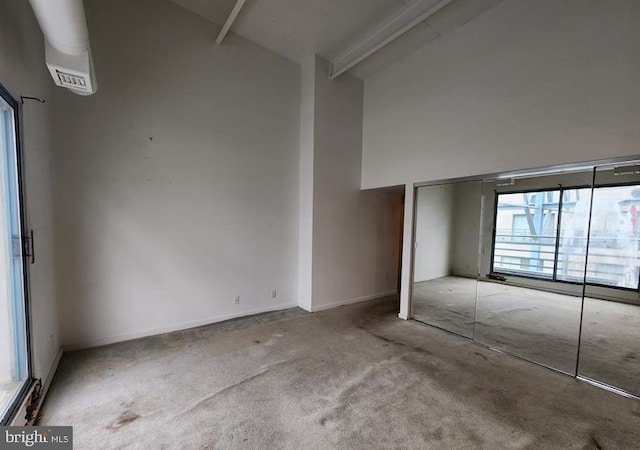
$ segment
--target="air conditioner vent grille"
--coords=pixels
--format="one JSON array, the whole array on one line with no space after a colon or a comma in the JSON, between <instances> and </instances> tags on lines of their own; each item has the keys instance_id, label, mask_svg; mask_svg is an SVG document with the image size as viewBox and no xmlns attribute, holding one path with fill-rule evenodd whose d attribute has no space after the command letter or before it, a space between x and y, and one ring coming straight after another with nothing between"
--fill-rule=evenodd
<instances>
[{"instance_id":1,"label":"air conditioner vent grille","mask_svg":"<svg viewBox=\"0 0 640 450\"><path fill-rule=\"evenodd\" d=\"M56 69L56 73L59 83L56 83L60 86L71 88L73 89L89 91L89 85L90 83L85 77L61 71Z\"/></svg>"}]
</instances>

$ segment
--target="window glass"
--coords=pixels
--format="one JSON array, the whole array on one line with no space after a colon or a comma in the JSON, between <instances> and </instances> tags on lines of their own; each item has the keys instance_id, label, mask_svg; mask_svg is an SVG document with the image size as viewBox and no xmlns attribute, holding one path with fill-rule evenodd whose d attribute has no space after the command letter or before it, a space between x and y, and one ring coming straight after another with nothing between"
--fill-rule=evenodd
<instances>
[{"instance_id":1,"label":"window glass","mask_svg":"<svg viewBox=\"0 0 640 450\"><path fill-rule=\"evenodd\" d=\"M28 351L26 325L20 205L18 174L16 128L16 118L14 106L0 96L0 309L0 423L5 423L11 411L16 405L29 377Z\"/></svg>"}]
</instances>

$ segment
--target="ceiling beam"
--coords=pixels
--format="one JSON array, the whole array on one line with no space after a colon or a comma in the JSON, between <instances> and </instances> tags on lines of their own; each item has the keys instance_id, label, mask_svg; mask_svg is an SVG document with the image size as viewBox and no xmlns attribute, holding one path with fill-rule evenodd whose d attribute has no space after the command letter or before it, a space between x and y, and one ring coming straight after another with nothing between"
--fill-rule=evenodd
<instances>
[{"instance_id":1,"label":"ceiling beam","mask_svg":"<svg viewBox=\"0 0 640 450\"><path fill-rule=\"evenodd\" d=\"M337 57L331 61L329 77L334 79L364 60L441 9L454 0L440 0L435 3L431 0L416 0L387 19L362 38L351 45Z\"/></svg>"},{"instance_id":2,"label":"ceiling beam","mask_svg":"<svg viewBox=\"0 0 640 450\"><path fill-rule=\"evenodd\" d=\"M215 41L219 45L220 45L230 30L246 1L247 0L237 0L237 1L229 15L225 23L219 33Z\"/></svg>"}]
</instances>

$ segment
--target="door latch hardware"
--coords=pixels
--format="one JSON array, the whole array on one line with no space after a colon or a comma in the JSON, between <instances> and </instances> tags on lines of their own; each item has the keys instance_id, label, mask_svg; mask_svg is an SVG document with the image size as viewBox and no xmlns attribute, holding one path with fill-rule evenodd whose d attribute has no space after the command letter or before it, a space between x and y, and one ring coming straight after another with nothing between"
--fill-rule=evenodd
<instances>
[{"instance_id":1,"label":"door latch hardware","mask_svg":"<svg viewBox=\"0 0 640 450\"><path fill-rule=\"evenodd\" d=\"M23 255L30 258L30 264L35 264L34 237L34 233L32 228L28 236L22 238L23 248Z\"/></svg>"}]
</instances>

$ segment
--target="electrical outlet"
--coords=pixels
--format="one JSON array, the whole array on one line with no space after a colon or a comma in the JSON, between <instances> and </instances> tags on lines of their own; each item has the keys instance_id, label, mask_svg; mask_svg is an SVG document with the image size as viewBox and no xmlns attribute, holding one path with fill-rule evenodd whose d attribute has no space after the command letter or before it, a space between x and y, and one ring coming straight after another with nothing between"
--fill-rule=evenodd
<instances>
[{"instance_id":1,"label":"electrical outlet","mask_svg":"<svg viewBox=\"0 0 640 450\"><path fill-rule=\"evenodd\" d=\"M277 296L277 290L275 289L273 289L271 293L271 297L274 298L278 297Z\"/></svg>"},{"instance_id":2,"label":"electrical outlet","mask_svg":"<svg viewBox=\"0 0 640 450\"><path fill-rule=\"evenodd\" d=\"M233 303L234 305L238 305L240 302L240 298L239 296L235 296L233 299Z\"/></svg>"}]
</instances>

